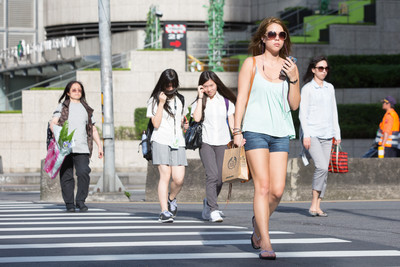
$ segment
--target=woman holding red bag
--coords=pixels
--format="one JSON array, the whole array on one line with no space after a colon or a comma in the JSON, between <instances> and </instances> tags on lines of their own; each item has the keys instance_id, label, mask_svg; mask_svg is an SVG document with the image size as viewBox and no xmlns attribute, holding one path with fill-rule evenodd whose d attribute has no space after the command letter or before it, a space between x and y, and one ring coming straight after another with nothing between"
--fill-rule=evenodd
<instances>
[{"instance_id":1,"label":"woman holding red bag","mask_svg":"<svg viewBox=\"0 0 400 267\"><path fill-rule=\"evenodd\" d=\"M308 151L314 162L315 170L313 177L312 190L312 200L309 213L312 216L328 217L327 213L321 210L320 204L326 190L330 155L332 144L332 139L335 138L334 145L339 145L341 140L337 109L334 88L332 84L325 81L329 71L328 59L322 56L316 56L310 63L303 79L305 84L302 88L299 115L302 133L301 136L303 146Z\"/></svg>"}]
</instances>

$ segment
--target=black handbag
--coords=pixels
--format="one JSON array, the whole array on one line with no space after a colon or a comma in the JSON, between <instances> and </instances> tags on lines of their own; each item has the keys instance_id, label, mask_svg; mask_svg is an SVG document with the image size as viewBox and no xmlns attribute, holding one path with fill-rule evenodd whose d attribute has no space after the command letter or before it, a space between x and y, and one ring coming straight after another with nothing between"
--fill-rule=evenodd
<instances>
[{"instance_id":1,"label":"black handbag","mask_svg":"<svg viewBox=\"0 0 400 267\"><path fill-rule=\"evenodd\" d=\"M189 127L186 132L185 135L185 139L186 149L192 149L194 150L198 148L201 148L202 142L202 121L198 122L194 121L192 117L191 116L189 123Z\"/></svg>"}]
</instances>

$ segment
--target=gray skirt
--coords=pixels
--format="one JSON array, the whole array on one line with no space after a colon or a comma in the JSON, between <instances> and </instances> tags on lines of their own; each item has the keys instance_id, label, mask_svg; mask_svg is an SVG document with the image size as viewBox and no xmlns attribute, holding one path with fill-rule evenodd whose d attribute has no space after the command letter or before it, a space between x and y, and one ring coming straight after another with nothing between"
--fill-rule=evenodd
<instances>
[{"instance_id":1,"label":"gray skirt","mask_svg":"<svg viewBox=\"0 0 400 267\"><path fill-rule=\"evenodd\" d=\"M187 161L185 147L179 147L179 149L172 149L168 145L164 145L156 142L152 142L152 164L155 165L181 166L187 166Z\"/></svg>"}]
</instances>

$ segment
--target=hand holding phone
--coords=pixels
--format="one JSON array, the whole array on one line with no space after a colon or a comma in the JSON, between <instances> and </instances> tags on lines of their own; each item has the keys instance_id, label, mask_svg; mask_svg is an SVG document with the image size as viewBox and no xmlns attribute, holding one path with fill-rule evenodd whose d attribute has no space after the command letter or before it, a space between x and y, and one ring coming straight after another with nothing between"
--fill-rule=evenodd
<instances>
[{"instance_id":1,"label":"hand holding phone","mask_svg":"<svg viewBox=\"0 0 400 267\"><path fill-rule=\"evenodd\" d=\"M280 77L283 81L285 79L287 75L286 74L283 69L282 69L280 73ZM298 59L292 56L289 56L289 57L296 65L297 60Z\"/></svg>"}]
</instances>

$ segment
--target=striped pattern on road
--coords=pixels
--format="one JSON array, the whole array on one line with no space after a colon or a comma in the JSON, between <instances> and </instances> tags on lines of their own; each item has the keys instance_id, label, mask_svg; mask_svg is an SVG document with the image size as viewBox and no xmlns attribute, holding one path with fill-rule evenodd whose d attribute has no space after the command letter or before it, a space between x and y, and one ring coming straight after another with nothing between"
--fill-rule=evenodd
<instances>
[{"instance_id":1,"label":"striped pattern on road","mask_svg":"<svg viewBox=\"0 0 400 267\"><path fill-rule=\"evenodd\" d=\"M227 245L250 245L250 241L247 237L246 239L234 240L196 240L174 241L170 240L166 241L154 241L132 242L93 242L67 243L31 244L5 245L0 245L0 249L22 249L31 248L29 249L46 248L48 249L53 248L81 248L85 247L89 248L98 247L144 247L148 246L152 247L167 246L204 246ZM312 244L350 242L349 241L333 238L297 238L295 239L271 239L271 244Z\"/></svg>"},{"instance_id":2,"label":"striped pattern on road","mask_svg":"<svg viewBox=\"0 0 400 267\"><path fill-rule=\"evenodd\" d=\"M102 209L92 209L87 213L66 213L64 208L59 205L47 204L23 203L0 203L0 240L4 240L0 245L0 251L7 251L7 257L0 257L0 263L93 262L170 260L239 259L258 259L258 252L245 252L250 246L249 236L252 232L246 227L222 224L212 224L199 220L188 220L178 219L172 224L164 224L158 223L155 217L146 217L124 212L109 212ZM400 257L400 250L325 250L331 244L351 244L351 241L337 238L316 237L310 238L296 237L295 233L279 231L270 231L272 244L288 244L284 246L298 246L302 251L293 250L289 252L276 252L278 258L299 258L362 257ZM118 251L128 251L121 248L137 247L142 252L134 255L128 248L129 254L109 254L112 247ZM83 254L73 255L63 255L65 248L77 249ZM324 243L324 250L317 250L307 251L307 246ZM178 248L179 253L156 253L164 252L166 247ZM35 256L26 256L31 250L35 251ZM152 253L148 253L149 248L159 248ZM91 251L93 255L87 255L84 251ZM74 242L83 238L86 242ZM286 235L278 238L273 235ZM44 256L48 254L56 256ZM189 237L187 241L184 236Z\"/></svg>"},{"instance_id":3,"label":"striped pattern on road","mask_svg":"<svg viewBox=\"0 0 400 267\"><path fill-rule=\"evenodd\" d=\"M134 254L100 255L89 255L91 256L84 255L62 256L40 256L18 257L0 257L0 263L17 263L40 262L64 262L111 261L160 260L210 259L223 259L258 258L258 253L248 253L244 252L242 253L181 253L159 254ZM316 251L308 252L310 251L287 252L276 252L277 258L308 258L312 257L315 258L322 257L326 258L333 257L381 257L400 256L400 251L396 250L363 250L361 251Z\"/></svg>"}]
</instances>

